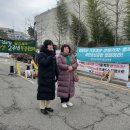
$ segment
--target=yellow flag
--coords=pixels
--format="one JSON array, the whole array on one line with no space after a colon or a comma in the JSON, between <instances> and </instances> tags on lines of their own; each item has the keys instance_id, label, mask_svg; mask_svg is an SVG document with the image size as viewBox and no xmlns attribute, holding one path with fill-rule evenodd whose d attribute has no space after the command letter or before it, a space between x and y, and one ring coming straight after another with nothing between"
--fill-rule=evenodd
<instances>
[{"instance_id":1,"label":"yellow flag","mask_svg":"<svg viewBox=\"0 0 130 130\"><path fill-rule=\"evenodd\" d=\"M35 69L38 69L38 67L34 61L35 60L32 60L32 64L33 64Z\"/></svg>"},{"instance_id":2,"label":"yellow flag","mask_svg":"<svg viewBox=\"0 0 130 130\"><path fill-rule=\"evenodd\" d=\"M21 71L20 66L18 61L16 61L16 67L18 75L21 76Z\"/></svg>"}]
</instances>

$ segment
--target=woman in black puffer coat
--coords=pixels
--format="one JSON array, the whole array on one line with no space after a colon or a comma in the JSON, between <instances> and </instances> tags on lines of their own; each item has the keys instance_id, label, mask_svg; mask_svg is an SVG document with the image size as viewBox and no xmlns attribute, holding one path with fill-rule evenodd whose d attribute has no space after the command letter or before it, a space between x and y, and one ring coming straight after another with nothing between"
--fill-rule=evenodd
<instances>
[{"instance_id":1,"label":"woman in black puffer coat","mask_svg":"<svg viewBox=\"0 0 130 130\"><path fill-rule=\"evenodd\" d=\"M53 100L55 97L55 82L57 81L58 75L58 70L56 62L55 53L54 49L53 48L53 42L50 40L45 40L43 45L40 50L40 54L39 52L37 59L38 65L38 87L37 100L40 100L40 108L42 113L47 115L49 111L50 112L53 112L53 110L50 106L50 100Z\"/></svg>"}]
</instances>

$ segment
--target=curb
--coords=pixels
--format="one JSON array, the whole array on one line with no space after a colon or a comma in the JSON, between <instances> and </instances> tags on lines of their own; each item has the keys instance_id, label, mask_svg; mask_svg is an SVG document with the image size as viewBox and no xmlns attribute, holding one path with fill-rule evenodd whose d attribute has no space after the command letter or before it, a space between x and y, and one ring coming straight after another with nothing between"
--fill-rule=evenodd
<instances>
[{"instance_id":1,"label":"curb","mask_svg":"<svg viewBox=\"0 0 130 130\"><path fill-rule=\"evenodd\" d=\"M91 73L81 71L77 70L77 73L82 76L85 76L96 79L101 80L101 76L95 75ZM109 82L111 83L118 84L119 85L126 86L127 82L127 81L116 79L114 79Z\"/></svg>"}]
</instances>

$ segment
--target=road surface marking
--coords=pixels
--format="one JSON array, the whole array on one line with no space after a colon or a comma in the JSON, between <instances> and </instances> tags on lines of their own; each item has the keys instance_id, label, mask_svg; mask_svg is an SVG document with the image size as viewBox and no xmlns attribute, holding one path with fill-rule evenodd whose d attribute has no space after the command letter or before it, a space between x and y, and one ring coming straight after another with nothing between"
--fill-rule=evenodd
<instances>
[{"instance_id":1,"label":"road surface marking","mask_svg":"<svg viewBox=\"0 0 130 130\"><path fill-rule=\"evenodd\" d=\"M29 80L27 77L27 79L23 76L19 76L26 80L32 83L33 84L37 84L29 78Z\"/></svg>"}]
</instances>

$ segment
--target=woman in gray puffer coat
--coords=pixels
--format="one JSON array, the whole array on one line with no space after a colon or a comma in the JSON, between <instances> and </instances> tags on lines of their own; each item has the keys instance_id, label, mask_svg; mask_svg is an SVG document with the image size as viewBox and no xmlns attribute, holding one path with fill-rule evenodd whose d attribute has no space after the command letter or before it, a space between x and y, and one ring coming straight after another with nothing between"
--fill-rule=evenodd
<instances>
[{"instance_id":1,"label":"woman in gray puffer coat","mask_svg":"<svg viewBox=\"0 0 130 130\"><path fill-rule=\"evenodd\" d=\"M73 104L69 101L71 97L73 97L75 92L74 81L74 72L77 68L78 65L77 62L76 58L72 55L71 54L71 49L69 45L65 44L61 46L61 52L57 58L57 64L59 69L58 84L57 92L57 96L60 97L62 105L63 108L67 108L67 106L73 106Z\"/></svg>"}]
</instances>

